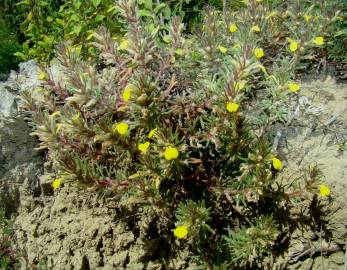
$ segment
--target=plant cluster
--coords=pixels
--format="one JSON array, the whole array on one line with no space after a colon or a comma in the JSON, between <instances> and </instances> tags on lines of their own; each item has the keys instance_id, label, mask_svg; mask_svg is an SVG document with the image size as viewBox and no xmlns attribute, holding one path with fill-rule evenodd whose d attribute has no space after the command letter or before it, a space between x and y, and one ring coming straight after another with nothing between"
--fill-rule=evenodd
<instances>
[{"instance_id":1,"label":"plant cluster","mask_svg":"<svg viewBox=\"0 0 347 270\"><path fill-rule=\"evenodd\" d=\"M21 0L17 6L22 6L26 12L26 17L21 24L21 29L25 36L25 41L23 45L23 51L18 51L17 56L25 60L34 58L41 62L48 62L54 57L54 50L57 45L64 40L70 40L76 49L82 52L83 57L95 56L94 48L87 45L96 29L102 25L107 27L114 39L119 41L124 33L124 20L117 15L116 5L117 1L109 0L105 1L97 0L89 0L85 1L77 0ZM194 18L198 18L202 8L204 1L199 2L183 0L168 1L168 3L161 3L157 1L147 0L136 0L139 10L139 16L146 19L148 28L159 31L165 24L172 14L179 13L182 17L187 13L187 18L194 14Z\"/></svg>"},{"instance_id":2,"label":"plant cluster","mask_svg":"<svg viewBox=\"0 0 347 270\"><path fill-rule=\"evenodd\" d=\"M57 176L53 183L55 191L65 183L75 183L95 190L99 189L115 195L123 207L146 207L159 221L152 225L167 240L173 257L186 247L198 257L197 261L208 269L247 269L264 266L269 255L276 256L277 247L296 223L303 218L299 215L308 215L311 198L330 196L329 187L320 184L319 172L312 166L303 177L284 179L275 176L286 165L272 148L273 125L287 120L286 101L297 97L300 87L296 72L303 60L320 58L331 35L328 26L336 14L315 13L316 7L325 7L329 1L321 1L308 7L304 1L283 1L275 7L260 0L249 0L237 11L206 8L200 29L190 35L184 35L184 25L179 17L173 17L162 25L152 28L147 17L161 21L161 14L145 16L136 1L121 1L114 10L114 15L124 22L125 33L121 40L112 38L110 31L103 27L92 33L89 44L99 57L98 61L81 57L79 49L71 41L59 45L57 55L64 81L56 80L49 68L42 67L39 77L42 81L42 87L22 92L22 105L30 114L35 135L40 139L40 148L47 150ZM300 214L291 210L301 206ZM78 35L87 35L82 28Z\"/></svg>"}]
</instances>

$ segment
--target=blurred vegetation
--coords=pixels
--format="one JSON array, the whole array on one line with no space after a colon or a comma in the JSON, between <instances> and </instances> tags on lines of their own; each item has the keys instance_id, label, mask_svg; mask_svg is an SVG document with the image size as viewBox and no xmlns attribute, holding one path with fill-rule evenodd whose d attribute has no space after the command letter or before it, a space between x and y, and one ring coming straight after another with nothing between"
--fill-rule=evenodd
<instances>
[{"instance_id":1,"label":"blurred vegetation","mask_svg":"<svg viewBox=\"0 0 347 270\"><path fill-rule=\"evenodd\" d=\"M120 39L123 33L124 26L115 9L115 2L110 0L105 1L93 0L4 0L4 8L0 12L0 16L4 21L0 27L4 28L2 35L6 41L0 54L3 62L2 67L3 72L16 67L19 60L35 59L41 62L48 62L54 57L54 48L61 42L65 40L71 40L73 45L81 50L86 57L94 55L96 51L87 44L92 34L99 26L104 25L110 30L113 37ZM207 1L197 0L170 0L166 1L136 0L141 11L141 16L146 17L158 16L159 20L155 23L162 25L170 16L179 15L185 24L185 31L192 32L202 21L203 10L207 6L212 6L220 10L227 9L238 9L245 6L246 1L240 0L225 1L221 0L211 0ZM328 60L338 62L346 62L347 34L346 18L347 10L347 1L335 0L330 2L330 7L338 5L341 10L340 17L334 24L336 34L333 39L328 42L327 46ZM284 3L279 0L263 0L262 2L274 8ZM301 5L310 6L311 1L301 1ZM18 59L12 56L14 48L16 48ZM18 48L18 42L23 45Z\"/></svg>"},{"instance_id":2,"label":"blurred vegetation","mask_svg":"<svg viewBox=\"0 0 347 270\"><path fill-rule=\"evenodd\" d=\"M340 11L339 17L335 24L334 25L334 31L335 33L333 38L328 44L328 54L329 60L330 60L344 64L347 64L347 1L345 0L339 0L341 1L336 1L338 6L338 8Z\"/></svg>"},{"instance_id":3,"label":"blurred vegetation","mask_svg":"<svg viewBox=\"0 0 347 270\"><path fill-rule=\"evenodd\" d=\"M16 32L11 30L10 26L5 22L5 20L0 18L0 73L8 73L11 69L16 70L19 62L19 60L15 55L14 57L14 53L20 50L20 45L18 41L18 36Z\"/></svg>"}]
</instances>

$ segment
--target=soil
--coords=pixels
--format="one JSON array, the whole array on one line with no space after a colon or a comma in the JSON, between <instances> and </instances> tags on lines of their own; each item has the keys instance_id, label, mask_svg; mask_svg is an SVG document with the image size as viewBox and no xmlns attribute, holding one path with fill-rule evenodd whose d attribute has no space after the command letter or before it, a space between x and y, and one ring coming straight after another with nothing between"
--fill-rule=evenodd
<instances>
[{"instance_id":1,"label":"soil","mask_svg":"<svg viewBox=\"0 0 347 270\"><path fill-rule=\"evenodd\" d=\"M327 229L331 234L327 243L325 235L315 234L309 230L297 230L292 236L291 247L286 255L287 259L292 258L291 263L287 263L287 269L320 269L343 270L347 269L347 259L344 252L347 242L347 131L347 84L338 84L329 76L326 80L308 80L303 83L300 93L292 101L292 111L295 115L290 125L284 129L279 146L280 155L286 160L285 169L280 177L290 177L315 164L322 173L322 182L331 188L331 200L326 201L330 213L325 218ZM330 251L320 253L321 247ZM320 252L310 252L315 250ZM307 255L303 256L306 251Z\"/></svg>"}]
</instances>

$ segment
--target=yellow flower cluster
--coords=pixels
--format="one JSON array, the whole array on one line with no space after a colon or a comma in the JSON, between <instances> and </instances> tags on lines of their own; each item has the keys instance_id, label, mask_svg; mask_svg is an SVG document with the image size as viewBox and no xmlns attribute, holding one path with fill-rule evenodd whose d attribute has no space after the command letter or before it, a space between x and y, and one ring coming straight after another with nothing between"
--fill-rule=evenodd
<instances>
[{"instance_id":1,"label":"yellow flower cluster","mask_svg":"<svg viewBox=\"0 0 347 270\"><path fill-rule=\"evenodd\" d=\"M239 107L239 104L232 102L228 102L226 106L227 111L233 113L233 112L237 112Z\"/></svg>"},{"instance_id":2,"label":"yellow flower cluster","mask_svg":"<svg viewBox=\"0 0 347 270\"><path fill-rule=\"evenodd\" d=\"M276 170L281 170L283 168L283 164L282 164L281 160L280 160L277 158L272 158L272 162L273 166Z\"/></svg>"},{"instance_id":3,"label":"yellow flower cluster","mask_svg":"<svg viewBox=\"0 0 347 270\"><path fill-rule=\"evenodd\" d=\"M237 31L238 29L237 25L235 24L230 24L229 29L230 32L233 33Z\"/></svg>"},{"instance_id":4,"label":"yellow flower cluster","mask_svg":"<svg viewBox=\"0 0 347 270\"><path fill-rule=\"evenodd\" d=\"M156 128L154 129L153 129L149 132L148 137L148 138L152 138L156 133L157 132L157 128Z\"/></svg>"},{"instance_id":5,"label":"yellow flower cluster","mask_svg":"<svg viewBox=\"0 0 347 270\"><path fill-rule=\"evenodd\" d=\"M291 52L296 52L298 48L298 42L294 41L296 40L291 40L290 45L289 43L289 48Z\"/></svg>"},{"instance_id":6,"label":"yellow flower cluster","mask_svg":"<svg viewBox=\"0 0 347 270\"><path fill-rule=\"evenodd\" d=\"M222 46L218 46L218 50L222 53L224 54L227 53L228 49L227 48Z\"/></svg>"},{"instance_id":7,"label":"yellow flower cluster","mask_svg":"<svg viewBox=\"0 0 347 270\"><path fill-rule=\"evenodd\" d=\"M134 88L132 85L128 85L123 91L123 92L122 96L124 101L127 102L129 101L131 97L131 93L133 92Z\"/></svg>"},{"instance_id":8,"label":"yellow flower cluster","mask_svg":"<svg viewBox=\"0 0 347 270\"><path fill-rule=\"evenodd\" d=\"M144 154L147 152L150 145L150 142L147 141L147 142L139 144L138 147L139 150Z\"/></svg>"},{"instance_id":9,"label":"yellow flower cluster","mask_svg":"<svg viewBox=\"0 0 347 270\"><path fill-rule=\"evenodd\" d=\"M307 14L305 14L304 17L305 21L308 23L311 19L312 16L311 16Z\"/></svg>"},{"instance_id":10,"label":"yellow flower cluster","mask_svg":"<svg viewBox=\"0 0 347 270\"><path fill-rule=\"evenodd\" d=\"M313 40L313 43L319 46L323 45L324 43L324 38L321 36L317 36L319 37L315 37Z\"/></svg>"},{"instance_id":11,"label":"yellow flower cluster","mask_svg":"<svg viewBox=\"0 0 347 270\"><path fill-rule=\"evenodd\" d=\"M117 132L121 135L125 135L127 133L128 129L128 127L129 127L127 123L123 122L115 124L113 130Z\"/></svg>"},{"instance_id":12,"label":"yellow flower cluster","mask_svg":"<svg viewBox=\"0 0 347 270\"><path fill-rule=\"evenodd\" d=\"M52 184L53 189L56 190L61 184L61 180L62 179L58 178L54 180Z\"/></svg>"},{"instance_id":13,"label":"yellow flower cluster","mask_svg":"<svg viewBox=\"0 0 347 270\"><path fill-rule=\"evenodd\" d=\"M123 40L117 48L117 50L122 51L126 51L128 49L129 45L129 41L127 40Z\"/></svg>"},{"instance_id":14,"label":"yellow flower cluster","mask_svg":"<svg viewBox=\"0 0 347 270\"><path fill-rule=\"evenodd\" d=\"M177 238L181 239L186 237L188 233L188 229L187 227L183 225L184 226L179 226L175 228L174 233L174 234Z\"/></svg>"},{"instance_id":15,"label":"yellow flower cluster","mask_svg":"<svg viewBox=\"0 0 347 270\"><path fill-rule=\"evenodd\" d=\"M300 90L300 85L296 83L292 82L293 83L290 83L289 82L288 87L290 91L295 93L296 92Z\"/></svg>"},{"instance_id":16,"label":"yellow flower cluster","mask_svg":"<svg viewBox=\"0 0 347 270\"><path fill-rule=\"evenodd\" d=\"M322 197L326 197L330 196L330 188L326 185L322 184L324 185L320 185L320 194Z\"/></svg>"},{"instance_id":17,"label":"yellow flower cluster","mask_svg":"<svg viewBox=\"0 0 347 270\"><path fill-rule=\"evenodd\" d=\"M164 154L165 159L169 161L173 160L178 158L179 154L179 150L178 152L177 148L173 147L169 146L171 147L166 147Z\"/></svg>"},{"instance_id":18,"label":"yellow flower cluster","mask_svg":"<svg viewBox=\"0 0 347 270\"><path fill-rule=\"evenodd\" d=\"M261 31L260 27L257 25L255 25L251 27L251 32L256 32L257 33Z\"/></svg>"},{"instance_id":19,"label":"yellow flower cluster","mask_svg":"<svg viewBox=\"0 0 347 270\"><path fill-rule=\"evenodd\" d=\"M244 89L246 85L246 82L244 80L240 80L242 81L236 82L235 81L233 85L235 90L237 91L241 90L240 91Z\"/></svg>"},{"instance_id":20,"label":"yellow flower cluster","mask_svg":"<svg viewBox=\"0 0 347 270\"><path fill-rule=\"evenodd\" d=\"M257 59L259 59L263 57L264 56L264 52L262 48L255 48L254 50L254 54Z\"/></svg>"}]
</instances>

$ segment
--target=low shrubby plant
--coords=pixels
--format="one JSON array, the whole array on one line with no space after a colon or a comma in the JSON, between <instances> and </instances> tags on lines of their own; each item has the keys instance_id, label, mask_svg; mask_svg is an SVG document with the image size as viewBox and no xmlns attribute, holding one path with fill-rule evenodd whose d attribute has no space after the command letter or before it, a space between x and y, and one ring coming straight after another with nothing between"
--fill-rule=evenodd
<instances>
[{"instance_id":1,"label":"low shrubby plant","mask_svg":"<svg viewBox=\"0 0 347 270\"><path fill-rule=\"evenodd\" d=\"M274 124L286 121L288 113L287 102L298 97L301 85L295 73L307 59L319 59L326 43L331 37L328 26L334 15L311 13L317 4L307 7L299 1L284 1L275 9L265 1L249 0L238 11L206 9L201 27L190 35L184 35L184 25L179 17L174 17L163 27L156 28L148 27L148 20L142 16L138 5L132 1L122 1L117 5L116 14L124 24L126 30L122 39L113 39L110 31L103 27L93 33L90 42L100 59L83 59L72 41L59 44L57 54L63 80L56 80L49 68L42 67L38 77L42 80L42 87L22 92L22 107L28 111L35 134L40 140L40 149L47 149L56 177L52 184L55 190L66 183L74 183L92 190L101 190L119 199L119 207L143 208L158 221L151 225L167 241L172 258L188 248L200 266L209 269L249 269L269 265L282 249L283 241L300 221L309 222L313 203L322 204L330 194L330 188L322 183L319 171L313 166L293 179L278 176L278 172L284 169L285 163L272 144L275 133ZM328 1L319 1L318 5L327 5Z\"/></svg>"}]
</instances>

